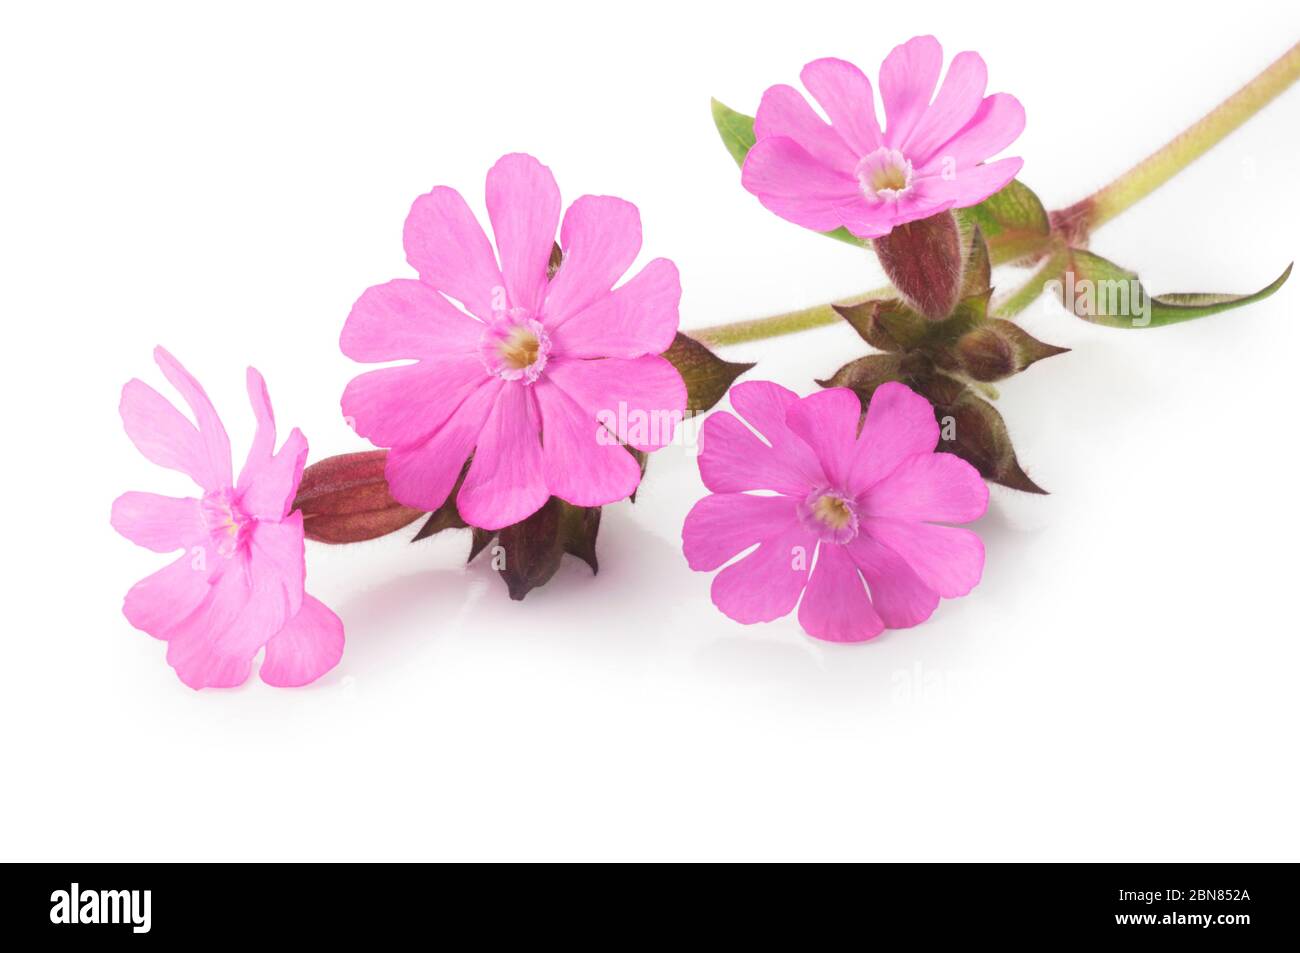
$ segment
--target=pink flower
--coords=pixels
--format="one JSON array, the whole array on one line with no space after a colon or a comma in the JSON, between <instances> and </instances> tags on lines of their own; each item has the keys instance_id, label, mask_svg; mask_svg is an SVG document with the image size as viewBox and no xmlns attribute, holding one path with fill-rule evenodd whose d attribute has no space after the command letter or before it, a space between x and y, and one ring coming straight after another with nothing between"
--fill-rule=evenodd
<instances>
[{"instance_id":1,"label":"pink flower","mask_svg":"<svg viewBox=\"0 0 1300 953\"><path fill-rule=\"evenodd\" d=\"M458 191L441 185L415 201L404 228L404 246L420 280L399 279L368 289L355 304L340 337L343 352L358 361L375 362L414 359L414 363L364 373L348 384L341 405L359 433L389 451L386 473L391 493L401 504L433 511L446 501L471 453L474 457L456 498L461 517L472 525L493 530L519 522L539 509L553 495L578 506L598 506L628 497L640 481L640 466L619 441L648 452L668 444L687 398L681 376L660 354L671 345L678 325L679 279L673 263L658 258L621 286L611 290L638 255L642 238L637 207L612 196L581 196L566 211L561 231L562 265L548 282L548 267L560 214L560 194L550 171L529 155L513 154L500 159L487 175L486 204L495 235L497 254Z\"/></svg>"},{"instance_id":2,"label":"pink flower","mask_svg":"<svg viewBox=\"0 0 1300 953\"><path fill-rule=\"evenodd\" d=\"M895 48L882 64L879 84L887 121L883 133L879 125L870 80L853 64L833 57L814 61L803 68L800 78L831 122L824 121L793 86L777 85L765 91L753 125L757 140L743 164L742 183L770 210L791 222L823 232L843 226L861 238L882 237L896 226L952 209L975 205L1008 184L1022 166L1021 158L1007 158L985 165L986 160L1012 143L1024 128L1024 111L1017 99L1003 92L984 97L988 74L983 59L972 51L954 57L941 88L931 102L943 63L942 47L934 37L921 35Z\"/></svg>"},{"instance_id":3,"label":"pink flower","mask_svg":"<svg viewBox=\"0 0 1300 953\"><path fill-rule=\"evenodd\" d=\"M980 580L984 561L983 544L973 531L937 524L974 521L986 511L988 492L976 469L954 455L934 452L940 435L930 403L900 383L887 383L876 389L859 434L860 402L851 390L836 387L802 398L772 382L742 382L730 391L731 404L759 435L730 413L715 413L704 424L699 465L704 484L714 493L695 504L683 526L684 553L692 569L710 572L756 544L758 548L717 575L712 584L712 600L727 616L746 624L772 620L789 614L801 598L798 621L811 636L832 641L862 641L876 636L885 628L909 628L929 618L941 598L966 595ZM750 490L774 491L775 495L753 495Z\"/></svg>"},{"instance_id":4,"label":"pink flower","mask_svg":"<svg viewBox=\"0 0 1300 953\"><path fill-rule=\"evenodd\" d=\"M141 492L126 492L113 503L111 523L126 538L158 553L185 551L167 567L140 581L126 595L123 612L132 625L168 643L167 660L184 683L193 688L238 686L249 677L253 656L266 647L260 678L273 686L307 685L335 666L343 653L343 623L328 607L304 593L305 560L302 513L290 514L308 450L304 436L295 428L277 454L275 423L263 378L253 367L247 370L247 386L258 428L238 481L233 480L230 441L203 387L162 347L155 349L155 360L193 412L194 424L153 388L136 379L123 387L120 411L128 436L150 462L187 474L204 491L200 498L176 498Z\"/></svg>"}]
</instances>

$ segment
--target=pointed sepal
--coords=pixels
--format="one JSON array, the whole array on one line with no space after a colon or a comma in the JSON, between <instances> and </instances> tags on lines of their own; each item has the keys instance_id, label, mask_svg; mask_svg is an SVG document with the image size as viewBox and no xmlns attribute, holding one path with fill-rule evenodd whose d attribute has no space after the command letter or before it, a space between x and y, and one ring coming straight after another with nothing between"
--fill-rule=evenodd
<instances>
[{"instance_id":1,"label":"pointed sepal","mask_svg":"<svg viewBox=\"0 0 1300 953\"><path fill-rule=\"evenodd\" d=\"M959 366L964 373L977 381L988 382L1000 381L1022 371L1039 360L1067 352L1068 348L1054 346L1038 340L1018 325L1002 319L989 319L958 338L954 350Z\"/></svg>"},{"instance_id":2,"label":"pointed sepal","mask_svg":"<svg viewBox=\"0 0 1300 953\"><path fill-rule=\"evenodd\" d=\"M847 387L853 389L864 401L869 401L871 395L878 386L889 381L906 382L908 376L904 367L904 357L896 354L875 354L856 359L847 363L840 368L829 378L815 381L822 387Z\"/></svg>"},{"instance_id":3,"label":"pointed sepal","mask_svg":"<svg viewBox=\"0 0 1300 953\"><path fill-rule=\"evenodd\" d=\"M686 385L687 393L687 415L700 414L716 405L726 393L738 376L756 366L752 363L728 362L718 357L704 345L683 333L678 332L669 348L662 356L674 365Z\"/></svg>"},{"instance_id":4,"label":"pointed sepal","mask_svg":"<svg viewBox=\"0 0 1300 953\"><path fill-rule=\"evenodd\" d=\"M927 320L898 299L873 299L854 305L832 305L835 311L849 323L864 341L879 350L889 352L908 351L920 344L926 337L930 329Z\"/></svg>"},{"instance_id":5,"label":"pointed sepal","mask_svg":"<svg viewBox=\"0 0 1300 953\"><path fill-rule=\"evenodd\" d=\"M1046 494L1024 471L1017 458L1005 421L994 407L964 384L942 374L916 381L916 389L934 405L936 418L940 426L939 450L953 453L972 464L986 480L1024 492Z\"/></svg>"},{"instance_id":6,"label":"pointed sepal","mask_svg":"<svg viewBox=\"0 0 1300 953\"><path fill-rule=\"evenodd\" d=\"M547 583L558 570L564 554L568 553L584 560L596 573L597 565L595 549L600 520L600 507L576 507L552 496L535 514L520 522L504 528L496 535L500 550L493 553L493 566L500 574L508 589L511 599L522 600L534 589ZM492 540L482 541L476 534L471 560Z\"/></svg>"}]
</instances>

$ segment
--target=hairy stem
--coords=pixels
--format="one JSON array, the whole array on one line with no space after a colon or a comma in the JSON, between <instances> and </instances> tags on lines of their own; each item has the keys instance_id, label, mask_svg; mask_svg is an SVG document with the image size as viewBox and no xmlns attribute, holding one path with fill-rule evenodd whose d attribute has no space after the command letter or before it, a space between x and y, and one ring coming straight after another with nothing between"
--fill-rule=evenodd
<instances>
[{"instance_id":1,"label":"hairy stem","mask_svg":"<svg viewBox=\"0 0 1300 953\"><path fill-rule=\"evenodd\" d=\"M1066 250L1062 247L1052 252L1034 274L1015 290L997 303L993 310L995 317L1009 320L1023 311L1043 294L1045 283L1052 278L1060 275L1065 263Z\"/></svg>"},{"instance_id":2,"label":"hairy stem","mask_svg":"<svg viewBox=\"0 0 1300 953\"><path fill-rule=\"evenodd\" d=\"M1086 221L1089 228L1094 229L1119 215L1162 185L1226 137L1300 78L1300 43L1297 43L1262 72L1201 119L1155 152L1110 183L1078 204L1087 210Z\"/></svg>"},{"instance_id":3,"label":"hairy stem","mask_svg":"<svg viewBox=\"0 0 1300 953\"><path fill-rule=\"evenodd\" d=\"M843 300L761 318L711 326L686 332L691 337L708 347L715 347L736 344L794 333L818 327L830 325L842 320L833 307L857 304L871 299L888 297L896 292L888 285Z\"/></svg>"}]
</instances>

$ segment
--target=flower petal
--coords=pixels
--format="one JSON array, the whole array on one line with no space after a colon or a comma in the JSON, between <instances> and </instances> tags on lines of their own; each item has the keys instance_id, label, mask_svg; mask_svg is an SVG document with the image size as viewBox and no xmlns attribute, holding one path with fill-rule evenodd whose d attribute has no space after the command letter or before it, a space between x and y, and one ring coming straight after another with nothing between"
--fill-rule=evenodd
<instances>
[{"instance_id":1,"label":"flower petal","mask_svg":"<svg viewBox=\"0 0 1300 953\"><path fill-rule=\"evenodd\" d=\"M777 136L759 140L748 152L742 168L742 184L769 210L791 222L819 231L827 231L840 227L841 222L836 210L841 206L857 201L861 196L857 180L850 174L832 168L812 156L793 139Z\"/></svg>"},{"instance_id":2,"label":"flower petal","mask_svg":"<svg viewBox=\"0 0 1300 953\"><path fill-rule=\"evenodd\" d=\"M793 610L806 583L817 545L816 538L796 520L781 532L765 541L751 554L724 569L715 577L711 589L712 600L721 611L734 620L746 624L769 621L787 615Z\"/></svg>"},{"instance_id":3,"label":"flower petal","mask_svg":"<svg viewBox=\"0 0 1300 953\"><path fill-rule=\"evenodd\" d=\"M457 497L457 507L463 519L471 525L484 529L499 529L521 521L536 512L547 500L549 495L544 475L539 421L531 387L518 382L507 382L501 390L477 440L473 460Z\"/></svg>"},{"instance_id":4,"label":"flower petal","mask_svg":"<svg viewBox=\"0 0 1300 953\"><path fill-rule=\"evenodd\" d=\"M169 553L201 541L205 537L199 500L192 498L177 498L142 492L129 492L117 497L112 506L111 523L120 534L136 544L160 553Z\"/></svg>"},{"instance_id":5,"label":"flower petal","mask_svg":"<svg viewBox=\"0 0 1300 953\"><path fill-rule=\"evenodd\" d=\"M435 289L460 302L473 314L485 320L491 320L494 303L503 308L505 287L490 243L462 196L455 189L440 186L415 200L404 225L403 241L407 259L423 280Z\"/></svg>"},{"instance_id":6,"label":"flower petal","mask_svg":"<svg viewBox=\"0 0 1300 953\"><path fill-rule=\"evenodd\" d=\"M948 210L954 206L955 201L950 195L954 190L944 179L921 174L914 180L911 192L895 202L885 203L884 207L887 211L894 227L902 224L927 218Z\"/></svg>"},{"instance_id":7,"label":"flower petal","mask_svg":"<svg viewBox=\"0 0 1300 953\"><path fill-rule=\"evenodd\" d=\"M863 532L901 556L925 585L947 599L965 595L980 581L985 555L983 543L974 532L966 529L893 519L866 518L861 521Z\"/></svg>"},{"instance_id":8,"label":"flower petal","mask_svg":"<svg viewBox=\"0 0 1300 953\"><path fill-rule=\"evenodd\" d=\"M647 453L669 444L686 408L686 387L680 375L670 362L659 356L643 356L634 359L612 358L592 360L551 359L545 373L587 413L603 423L625 443Z\"/></svg>"},{"instance_id":9,"label":"flower petal","mask_svg":"<svg viewBox=\"0 0 1300 953\"><path fill-rule=\"evenodd\" d=\"M757 139L780 136L792 139L816 160L830 168L852 175L860 156L846 142L844 138L814 111L802 94L789 85L777 85L769 88L764 94L754 120L754 133Z\"/></svg>"},{"instance_id":10,"label":"flower petal","mask_svg":"<svg viewBox=\"0 0 1300 953\"><path fill-rule=\"evenodd\" d=\"M209 629L213 650L225 656L251 657L300 610L304 594L305 556L302 513L296 512L282 522L258 522L254 528L247 557L242 564L233 564L224 570L222 577L242 575L243 600L240 605L234 593L213 608Z\"/></svg>"},{"instance_id":11,"label":"flower petal","mask_svg":"<svg viewBox=\"0 0 1300 953\"><path fill-rule=\"evenodd\" d=\"M640 466L624 446L617 442L617 438L550 380L541 379L534 386L542 423L542 455L545 484L550 493L576 506L599 506L627 498L637 488L641 475Z\"/></svg>"},{"instance_id":12,"label":"flower petal","mask_svg":"<svg viewBox=\"0 0 1300 953\"><path fill-rule=\"evenodd\" d=\"M918 182L928 195L947 196L945 207L965 208L977 204L1000 190L1014 178L1023 166L1023 159L1016 157L966 168L955 166L949 170L947 179L942 175L921 177ZM928 212L922 218L934 213Z\"/></svg>"},{"instance_id":13,"label":"flower petal","mask_svg":"<svg viewBox=\"0 0 1300 953\"><path fill-rule=\"evenodd\" d=\"M893 629L912 627L928 619L933 613L939 602L939 594L926 585L902 557L870 537L861 534L845 547L867 582L873 607L886 626Z\"/></svg>"},{"instance_id":14,"label":"flower petal","mask_svg":"<svg viewBox=\"0 0 1300 953\"><path fill-rule=\"evenodd\" d=\"M168 644L167 661L175 670L181 681L189 687L196 690L204 688L235 688L246 682L251 672L252 656L228 656L216 652L206 638L203 629L182 632Z\"/></svg>"},{"instance_id":15,"label":"flower petal","mask_svg":"<svg viewBox=\"0 0 1300 953\"><path fill-rule=\"evenodd\" d=\"M247 372L247 389L257 422L256 434L247 459L239 477L238 486L241 507L248 515L265 520L281 520L289 513L300 482L308 452L307 440L297 428L293 429L278 453L274 453L276 430L273 412L264 380L257 370L250 367Z\"/></svg>"},{"instance_id":16,"label":"flower petal","mask_svg":"<svg viewBox=\"0 0 1300 953\"><path fill-rule=\"evenodd\" d=\"M830 120L832 127L856 154L855 160L873 151L881 145L882 138L876 115L874 95L869 79L852 63L837 58L823 58L807 64L801 72L801 80L817 101ZM845 171L853 173L854 162Z\"/></svg>"},{"instance_id":17,"label":"flower petal","mask_svg":"<svg viewBox=\"0 0 1300 953\"><path fill-rule=\"evenodd\" d=\"M831 485L838 488L847 488L850 470L855 456L858 426L861 415L861 402L854 392L848 388L836 387L814 393L791 404L787 412L786 420L792 432L813 449Z\"/></svg>"},{"instance_id":18,"label":"flower petal","mask_svg":"<svg viewBox=\"0 0 1300 953\"><path fill-rule=\"evenodd\" d=\"M207 478L212 482L202 484L209 489L231 486L232 480L232 462L229 438L207 394L195 379L171 354L161 347L156 347L154 353L155 359L164 374L191 408L203 448Z\"/></svg>"},{"instance_id":19,"label":"flower petal","mask_svg":"<svg viewBox=\"0 0 1300 953\"><path fill-rule=\"evenodd\" d=\"M448 419L423 443L392 447L384 470L393 498L404 505L433 511L445 502L453 487L482 430L503 383L498 377L487 378L453 411Z\"/></svg>"},{"instance_id":20,"label":"flower petal","mask_svg":"<svg viewBox=\"0 0 1300 953\"><path fill-rule=\"evenodd\" d=\"M950 158L959 169L970 169L997 154L1013 142L1024 129L1025 115L1023 107L1014 96L1004 93L997 93L984 98L972 118L957 132L933 152L926 167L931 168L941 163L944 158Z\"/></svg>"},{"instance_id":21,"label":"flower petal","mask_svg":"<svg viewBox=\"0 0 1300 953\"><path fill-rule=\"evenodd\" d=\"M539 313L546 287L548 264L555 238L560 212L560 193L550 170L531 156L519 152L502 157L488 172L486 188L487 209L492 223L506 289L512 306L524 308L535 315Z\"/></svg>"},{"instance_id":22,"label":"flower petal","mask_svg":"<svg viewBox=\"0 0 1300 953\"><path fill-rule=\"evenodd\" d=\"M857 567L843 546L824 542L819 548L817 559L801 603L798 616L800 624L808 634L823 640L837 642L857 642L869 639L883 632L884 623L873 607Z\"/></svg>"},{"instance_id":23,"label":"flower petal","mask_svg":"<svg viewBox=\"0 0 1300 953\"><path fill-rule=\"evenodd\" d=\"M639 212L636 206L617 197L585 195L578 198L566 211L561 231L562 265L545 290L544 321L548 328L556 328L607 294L633 263L641 249L642 233Z\"/></svg>"},{"instance_id":24,"label":"flower petal","mask_svg":"<svg viewBox=\"0 0 1300 953\"><path fill-rule=\"evenodd\" d=\"M489 376L480 358L476 355L383 368L359 375L347 384L341 403L343 413L357 433L380 447L412 447L426 441L443 426L469 396L493 378Z\"/></svg>"},{"instance_id":25,"label":"flower petal","mask_svg":"<svg viewBox=\"0 0 1300 953\"><path fill-rule=\"evenodd\" d=\"M938 444L939 430L932 406L927 400L901 383L887 382L876 389L871 399L856 446L854 459L845 486L848 492L859 495L894 470L903 459L914 454L932 452Z\"/></svg>"},{"instance_id":26,"label":"flower petal","mask_svg":"<svg viewBox=\"0 0 1300 953\"><path fill-rule=\"evenodd\" d=\"M744 493L724 493L705 496L696 503L688 514L682 528L683 552L691 569L698 571L713 571L748 548L776 536L797 523L796 501L784 496L761 496Z\"/></svg>"},{"instance_id":27,"label":"flower petal","mask_svg":"<svg viewBox=\"0 0 1300 953\"><path fill-rule=\"evenodd\" d=\"M218 575L202 604L195 612L176 625L169 637L167 660L183 683L196 690L207 687L235 687L247 680L256 648L241 654L219 651L215 643L220 634L235 625L248 601L247 588L238 567Z\"/></svg>"},{"instance_id":28,"label":"flower petal","mask_svg":"<svg viewBox=\"0 0 1300 953\"><path fill-rule=\"evenodd\" d=\"M988 488L976 469L969 463L949 453L925 453L905 458L892 472L868 489L858 500L860 515L908 520L962 523L980 518L986 512L989 495Z\"/></svg>"},{"instance_id":29,"label":"flower petal","mask_svg":"<svg viewBox=\"0 0 1300 953\"><path fill-rule=\"evenodd\" d=\"M290 618L300 610L304 596L305 574L305 538L303 526L304 516L299 510L279 522L259 521L254 528L250 541L250 569L253 576L253 589L255 593L264 579L271 590L278 589L284 593Z\"/></svg>"},{"instance_id":30,"label":"flower petal","mask_svg":"<svg viewBox=\"0 0 1300 953\"><path fill-rule=\"evenodd\" d=\"M987 68L982 58L975 52L967 51L957 54L950 63L942 85L936 97L914 128L903 149L915 166L920 167L943 145L970 121L981 104L987 84Z\"/></svg>"},{"instance_id":31,"label":"flower petal","mask_svg":"<svg viewBox=\"0 0 1300 953\"><path fill-rule=\"evenodd\" d=\"M216 489L212 475L208 471L205 449L195 426L157 391L139 379L132 379L123 387L119 408L125 431L142 455L157 465L184 473L205 489Z\"/></svg>"},{"instance_id":32,"label":"flower petal","mask_svg":"<svg viewBox=\"0 0 1300 953\"><path fill-rule=\"evenodd\" d=\"M344 629L340 618L320 601L308 595L304 597L301 609L267 642L265 658L259 673L263 682L278 687L295 687L309 684L335 667L341 659L344 647Z\"/></svg>"},{"instance_id":33,"label":"flower petal","mask_svg":"<svg viewBox=\"0 0 1300 953\"><path fill-rule=\"evenodd\" d=\"M886 115L884 144L901 150L927 110L943 65L942 47L933 36L917 36L894 48L883 63L880 75L880 89Z\"/></svg>"},{"instance_id":34,"label":"flower petal","mask_svg":"<svg viewBox=\"0 0 1300 953\"><path fill-rule=\"evenodd\" d=\"M699 469L706 488L720 493L750 490L770 490L802 498L813 488L826 483L826 476L812 449L790 429L787 423L787 412L799 399L792 391L768 381L746 381L733 387L729 394L732 406L762 437L757 436L737 418L723 411L710 415L702 428Z\"/></svg>"},{"instance_id":35,"label":"flower petal","mask_svg":"<svg viewBox=\"0 0 1300 953\"><path fill-rule=\"evenodd\" d=\"M867 239L880 237L889 234L896 222L899 203L871 203L860 196L855 199L835 209L838 223L858 237Z\"/></svg>"},{"instance_id":36,"label":"flower petal","mask_svg":"<svg viewBox=\"0 0 1300 953\"><path fill-rule=\"evenodd\" d=\"M341 332L340 347L344 354L360 362L379 362L415 358L443 358L450 355L473 354L484 331L484 325L456 308L441 294L422 282L409 279L399 279L367 289L355 303Z\"/></svg>"},{"instance_id":37,"label":"flower petal","mask_svg":"<svg viewBox=\"0 0 1300 953\"><path fill-rule=\"evenodd\" d=\"M678 327L681 290L677 268L670 260L660 258L651 262L627 283L598 299L576 315L551 330L553 353L559 356L586 358L614 357L627 358L662 354L672 343Z\"/></svg>"},{"instance_id":38,"label":"flower petal","mask_svg":"<svg viewBox=\"0 0 1300 953\"><path fill-rule=\"evenodd\" d=\"M203 602L211 587L209 581L212 575L206 548L200 547L186 552L166 567L137 582L128 592L124 600L123 613L132 626L160 639L170 638L176 626L187 618Z\"/></svg>"}]
</instances>

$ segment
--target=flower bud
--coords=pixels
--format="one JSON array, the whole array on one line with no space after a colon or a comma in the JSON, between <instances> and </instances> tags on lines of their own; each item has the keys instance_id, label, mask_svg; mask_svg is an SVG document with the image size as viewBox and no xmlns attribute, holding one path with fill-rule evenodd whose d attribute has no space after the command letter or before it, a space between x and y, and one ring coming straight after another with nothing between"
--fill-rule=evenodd
<instances>
[{"instance_id":1,"label":"flower bud","mask_svg":"<svg viewBox=\"0 0 1300 953\"><path fill-rule=\"evenodd\" d=\"M1014 375L1041 359L1063 353L1070 350L1040 342L1017 325L1001 319L992 319L964 334L956 343L955 351L960 366L972 379L985 382L998 381Z\"/></svg>"},{"instance_id":2,"label":"flower bud","mask_svg":"<svg viewBox=\"0 0 1300 953\"><path fill-rule=\"evenodd\" d=\"M598 570L595 548L602 508L575 506L552 496L544 506L525 520L504 528L496 533L475 529L470 556L470 562L496 537L499 548L494 557L493 567L500 573L512 600L523 600L531 590L547 583L557 571L565 554L573 555L587 563L595 574Z\"/></svg>"},{"instance_id":3,"label":"flower bud","mask_svg":"<svg viewBox=\"0 0 1300 953\"><path fill-rule=\"evenodd\" d=\"M896 226L889 234L873 240L873 245L884 271L894 286L918 311L931 320L941 320L949 315L959 300L962 283L964 259L961 236L956 220L951 212L944 212L928 218Z\"/></svg>"},{"instance_id":4,"label":"flower bud","mask_svg":"<svg viewBox=\"0 0 1300 953\"><path fill-rule=\"evenodd\" d=\"M940 374L918 382L917 389L933 403L940 428L940 450L953 453L972 464L986 480L1024 492L1043 494L1047 493L1025 473L1018 460L1007 427L1000 413L987 401L975 394L970 388L948 376Z\"/></svg>"},{"instance_id":5,"label":"flower bud","mask_svg":"<svg viewBox=\"0 0 1300 953\"><path fill-rule=\"evenodd\" d=\"M423 511L401 505L390 495L384 472L387 456L386 449L333 456L306 467L293 506L303 512L305 536L310 539L328 543L346 543L373 539L403 528L421 516Z\"/></svg>"}]
</instances>

